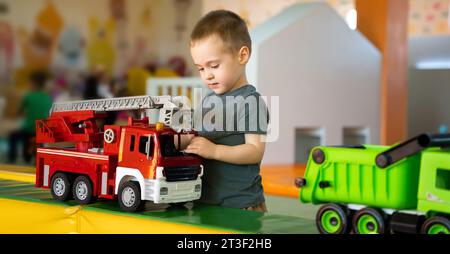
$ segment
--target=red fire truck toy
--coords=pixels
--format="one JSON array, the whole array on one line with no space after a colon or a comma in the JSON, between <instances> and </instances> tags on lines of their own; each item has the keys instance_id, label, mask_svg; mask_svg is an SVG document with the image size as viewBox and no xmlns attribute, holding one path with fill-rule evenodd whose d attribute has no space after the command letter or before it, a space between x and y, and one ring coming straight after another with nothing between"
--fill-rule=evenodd
<instances>
[{"instance_id":1,"label":"red fire truck toy","mask_svg":"<svg viewBox=\"0 0 450 254\"><path fill-rule=\"evenodd\" d=\"M36 187L49 188L54 199L64 201L74 198L80 204L92 203L98 198L117 199L122 210L132 212L144 209L146 199L155 203L166 203L179 204L198 199L201 194L201 178L203 171L200 157L183 153L180 149L181 135L196 135L195 131L188 128L176 131L172 125L172 119L176 113L186 111L186 107L180 102L179 97L163 96L139 96L108 99L54 103L48 119L36 121L36 140L38 144L46 144L46 148L38 148L36 158ZM137 110L146 110L149 109L160 109L160 122L149 125L149 118L144 116L139 120L128 118L128 126L105 125L102 132L97 124L97 120L106 117L106 111ZM54 143L69 142L73 144L73 148L49 148Z\"/></svg>"}]
</instances>

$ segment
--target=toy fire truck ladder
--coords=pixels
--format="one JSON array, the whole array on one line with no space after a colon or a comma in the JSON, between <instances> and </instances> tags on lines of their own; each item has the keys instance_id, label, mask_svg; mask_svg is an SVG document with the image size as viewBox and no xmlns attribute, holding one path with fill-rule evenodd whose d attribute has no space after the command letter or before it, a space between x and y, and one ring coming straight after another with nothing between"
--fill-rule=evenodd
<instances>
[{"instance_id":1,"label":"toy fire truck ladder","mask_svg":"<svg viewBox=\"0 0 450 254\"><path fill-rule=\"evenodd\" d=\"M97 112L133 110L137 110L160 109L159 121L172 127L172 117L177 112L183 113L183 122L187 120L188 124L182 125L188 130L190 126L190 120L191 109L187 97L181 96L171 97L173 96L135 96L133 97L126 97L105 99L91 100L77 101L58 103L54 103L51 109L50 113L58 112L77 111L82 111L91 110ZM187 111L190 114L186 114Z\"/></svg>"},{"instance_id":2,"label":"toy fire truck ladder","mask_svg":"<svg viewBox=\"0 0 450 254\"><path fill-rule=\"evenodd\" d=\"M432 135L428 134L421 134L404 142L394 146L387 150L381 153L376 156L376 165L381 168L385 168L393 164L402 159L412 155L416 154L429 147L450 147L450 134L436 134Z\"/></svg>"},{"instance_id":3,"label":"toy fire truck ladder","mask_svg":"<svg viewBox=\"0 0 450 254\"><path fill-rule=\"evenodd\" d=\"M99 147L103 139L103 133L97 126L96 119L105 118L107 111L140 110L160 109L160 114L159 121L168 125L179 132L191 130L191 118L192 112L190 108L189 100L185 97L179 96L175 97L167 96L137 96L135 97L128 97L94 100L76 101L60 103L54 103L50 112L50 116L46 119L36 121L36 143L43 143L74 142L78 151L86 151L91 148ZM149 120L144 115L141 120ZM180 113L175 115L176 111Z\"/></svg>"}]
</instances>

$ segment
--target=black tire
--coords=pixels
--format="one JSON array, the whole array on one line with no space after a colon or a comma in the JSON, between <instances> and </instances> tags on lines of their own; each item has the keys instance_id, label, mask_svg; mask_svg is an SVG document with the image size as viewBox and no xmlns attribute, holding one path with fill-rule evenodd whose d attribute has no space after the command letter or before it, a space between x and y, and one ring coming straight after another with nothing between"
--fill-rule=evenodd
<instances>
[{"instance_id":1,"label":"black tire","mask_svg":"<svg viewBox=\"0 0 450 254\"><path fill-rule=\"evenodd\" d=\"M138 182L132 181L128 181L121 186L119 190L118 197L119 205L121 209L122 210L126 212L135 212L144 210L145 206L145 200L141 200L141 192L140 187Z\"/></svg>"},{"instance_id":2,"label":"black tire","mask_svg":"<svg viewBox=\"0 0 450 254\"><path fill-rule=\"evenodd\" d=\"M386 222L385 217L383 212L373 208L364 208L355 213L353 218L352 225L352 231L356 234L367 234L365 233L385 234L386 230ZM361 225L358 226L358 223L362 223L364 227L364 230L360 230ZM366 220L366 224L364 220ZM367 220L365 219L370 218Z\"/></svg>"},{"instance_id":3,"label":"black tire","mask_svg":"<svg viewBox=\"0 0 450 254\"><path fill-rule=\"evenodd\" d=\"M73 180L71 176L64 173L57 173L52 177L50 189L52 197L56 200L59 201L66 201L72 198L72 184Z\"/></svg>"},{"instance_id":4,"label":"black tire","mask_svg":"<svg viewBox=\"0 0 450 254\"><path fill-rule=\"evenodd\" d=\"M316 224L318 231L322 234L345 234L349 233L349 225L348 220L349 214L348 209L336 204L326 204L321 207L318 211L316 215ZM333 230L330 230L330 226L325 225L329 222L333 228ZM331 212L332 216L328 216ZM323 221L327 219L329 221ZM326 224L322 223L325 222ZM326 218L329 217L329 219Z\"/></svg>"},{"instance_id":5,"label":"black tire","mask_svg":"<svg viewBox=\"0 0 450 254\"><path fill-rule=\"evenodd\" d=\"M432 233L428 231L434 226L439 226L448 230L446 231L450 231L450 220L444 217L439 216L435 216L426 220L422 226L421 231L422 234L430 234ZM437 233L440 234L445 234L445 232L441 231Z\"/></svg>"},{"instance_id":6,"label":"black tire","mask_svg":"<svg viewBox=\"0 0 450 254\"><path fill-rule=\"evenodd\" d=\"M87 176L81 175L75 179L75 180L73 184L73 194L75 201L79 203L80 204L88 204L96 201L96 197L93 196L93 189L92 184L90 180Z\"/></svg>"}]
</instances>

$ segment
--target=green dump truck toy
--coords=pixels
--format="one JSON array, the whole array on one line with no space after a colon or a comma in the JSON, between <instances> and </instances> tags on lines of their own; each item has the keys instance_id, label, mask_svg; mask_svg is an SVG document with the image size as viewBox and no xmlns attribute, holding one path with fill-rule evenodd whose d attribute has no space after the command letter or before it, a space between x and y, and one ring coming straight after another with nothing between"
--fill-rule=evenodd
<instances>
[{"instance_id":1,"label":"green dump truck toy","mask_svg":"<svg viewBox=\"0 0 450 254\"><path fill-rule=\"evenodd\" d=\"M318 211L316 217L316 224L320 233L327 234L337 234L354 233L358 234L389 233L400 233L450 234L450 134L443 134L435 135L423 134L404 142L390 147L369 145L349 147L316 147L311 151L304 178L296 178L296 184L300 189L300 201L304 203L323 204Z\"/></svg>"}]
</instances>

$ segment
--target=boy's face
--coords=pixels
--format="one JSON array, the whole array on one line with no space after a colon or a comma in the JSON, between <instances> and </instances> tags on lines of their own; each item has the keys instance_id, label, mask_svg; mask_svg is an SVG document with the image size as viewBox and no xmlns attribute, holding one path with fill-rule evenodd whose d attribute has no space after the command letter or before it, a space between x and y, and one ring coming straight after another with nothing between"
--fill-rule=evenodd
<instances>
[{"instance_id":1,"label":"boy's face","mask_svg":"<svg viewBox=\"0 0 450 254\"><path fill-rule=\"evenodd\" d=\"M242 59L242 53L240 52L233 53L226 48L220 37L214 35L198 41L191 43L191 55L203 81L207 86L217 94L222 94L235 89L247 82L245 76L245 65L248 60L248 56L246 59Z\"/></svg>"}]
</instances>

